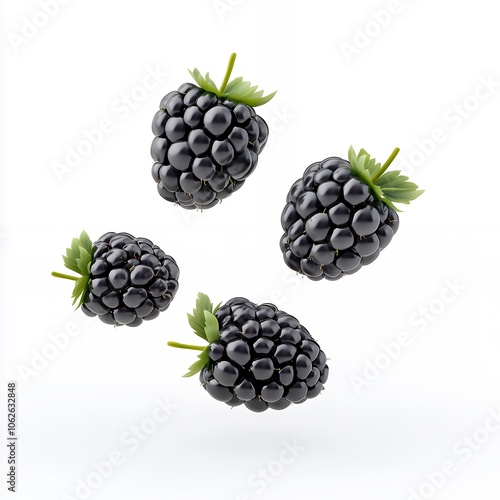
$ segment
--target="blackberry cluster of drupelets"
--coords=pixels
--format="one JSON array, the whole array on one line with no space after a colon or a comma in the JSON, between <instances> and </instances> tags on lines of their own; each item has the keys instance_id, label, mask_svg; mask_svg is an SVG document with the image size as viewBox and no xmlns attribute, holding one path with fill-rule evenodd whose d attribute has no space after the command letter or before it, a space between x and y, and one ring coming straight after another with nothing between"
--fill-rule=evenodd
<instances>
[{"instance_id":1,"label":"blackberry cluster of drupelets","mask_svg":"<svg viewBox=\"0 0 500 500\"><path fill-rule=\"evenodd\" d=\"M400 150L395 149L385 164L381 166L363 150L356 156L352 147L349 152L349 161L334 157L311 164L289 190L281 217L281 222L284 233L279 241L285 263L293 270L315 281L323 279L334 281L346 275L355 273L378 258L381 252L391 241L399 226L399 217L394 203L408 203L423 192L398 171L385 172Z\"/></svg>"},{"instance_id":2,"label":"blackberry cluster of drupelets","mask_svg":"<svg viewBox=\"0 0 500 500\"><path fill-rule=\"evenodd\" d=\"M304 326L294 317L280 310L273 304L256 304L244 298L233 298L212 314L212 307L206 296L199 294L197 307L190 319L196 333L209 342L208 347L199 347L202 353L198 364L193 365L188 375L193 375L199 371L201 384L212 397L231 406L243 405L255 412L262 412L269 408L279 410L286 408L292 403L299 404L320 394L328 377L328 368L326 355ZM203 336L210 318L213 322L213 336L209 333ZM194 346L170 342L173 347L198 348Z\"/></svg>"},{"instance_id":3,"label":"blackberry cluster of drupelets","mask_svg":"<svg viewBox=\"0 0 500 500\"><path fill-rule=\"evenodd\" d=\"M109 232L99 238L94 244L95 249L90 270L89 292L82 305L82 310L89 316L97 316L105 323L116 325L138 326L145 320L152 320L168 308L178 288L179 269L174 259L147 238L136 238L128 233L117 233Z\"/></svg>"},{"instance_id":4,"label":"blackberry cluster of drupelets","mask_svg":"<svg viewBox=\"0 0 500 500\"><path fill-rule=\"evenodd\" d=\"M76 276L53 272L53 276L76 281L73 293L74 302L78 304L86 315L92 317L96 316L105 323L117 326L124 325L133 327L138 326L145 320L152 320L168 308L178 289L179 269L174 259L147 238L136 238L128 233L107 232L93 244L84 230L78 238L74 238L71 246L63 257L66 267L80 276Z\"/></svg>"},{"instance_id":5,"label":"blackberry cluster of drupelets","mask_svg":"<svg viewBox=\"0 0 500 500\"><path fill-rule=\"evenodd\" d=\"M180 87L178 91L171 92L164 97L154 118L152 127L155 135L151 148L151 153L155 162L152 168L152 176L158 184L158 193L167 200L176 203L187 209L207 209L214 206L240 188L257 166L259 154L265 145L268 137L268 127L264 120L249 106L218 98L215 94L209 93L190 83L186 83Z\"/></svg>"},{"instance_id":6,"label":"blackberry cluster of drupelets","mask_svg":"<svg viewBox=\"0 0 500 500\"><path fill-rule=\"evenodd\" d=\"M312 164L305 172L303 177L295 182L288 193L287 200L281 219L284 232L280 244L285 260L289 267L313 280L337 280L346 274L353 274L361 268L373 262L390 242L399 225L399 217L395 211L373 196L369 187L354 177L348 162L339 158L329 158L324 161Z\"/></svg>"},{"instance_id":7,"label":"blackberry cluster of drupelets","mask_svg":"<svg viewBox=\"0 0 500 500\"><path fill-rule=\"evenodd\" d=\"M155 162L152 168L152 175L157 185L159 194L166 200L177 204L186 209L209 209L239 189L257 167L258 157L267 142L269 130L263 118L256 114L254 107L267 103L275 93L263 97L263 93L240 77L229 82L235 58L232 53L224 80L220 88L216 87L208 74L204 78L196 69L191 73L198 85L187 83L182 84L177 91L169 92L161 101L159 110L153 118L152 129L155 136L151 146L151 155Z\"/></svg>"}]
</instances>

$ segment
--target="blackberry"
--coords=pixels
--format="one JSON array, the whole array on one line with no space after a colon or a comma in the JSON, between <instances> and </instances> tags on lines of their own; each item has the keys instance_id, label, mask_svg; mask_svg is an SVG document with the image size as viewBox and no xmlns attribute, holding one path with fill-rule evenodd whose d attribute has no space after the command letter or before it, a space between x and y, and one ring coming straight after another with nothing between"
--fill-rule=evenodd
<instances>
[{"instance_id":1,"label":"blackberry","mask_svg":"<svg viewBox=\"0 0 500 500\"><path fill-rule=\"evenodd\" d=\"M159 110L153 118L152 129L155 136L151 146L151 154L154 161L152 172L159 194L165 199L187 209L207 209L214 206L240 188L256 168L259 155L267 142L269 130L265 120L255 113L254 107L267 103L277 92L264 96L262 91L257 91L257 87L239 77L229 81L236 56L233 52L222 84L219 90L207 73L204 78L197 68L190 72L197 84L183 83L177 91L169 92L161 101Z\"/></svg>"},{"instance_id":2,"label":"blackberry","mask_svg":"<svg viewBox=\"0 0 500 500\"><path fill-rule=\"evenodd\" d=\"M76 281L72 296L74 300L86 315L91 317L98 316L104 323L118 326L125 325L133 327L140 325L145 320L155 319L160 313L168 308L178 288L179 269L174 259L146 238L137 238L126 232L109 232L103 235L93 244L84 230L78 238L74 238L71 247L67 249L63 259L66 267L80 275L80 277L54 272L53 276Z\"/></svg>"},{"instance_id":3,"label":"blackberry","mask_svg":"<svg viewBox=\"0 0 500 500\"><path fill-rule=\"evenodd\" d=\"M324 279L335 281L347 274L352 274L377 259L381 251L388 245L400 225L395 202L408 204L423 193L399 171L386 171L400 150L396 148L383 166L362 149L357 156L351 146L348 157L349 161L335 157L311 164L290 189L286 199L287 203L281 215L281 222L284 232L279 243L286 264L293 270L315 281Z\"/></svg>"},{"instance_id":4,"label":"blackberry","mask_svg":"<svg viewBox=\"0 0 500 500\"><path fill-rule=\"evenodd\" d=\"M329 370L326 356L306 328L302 326L296 318L280 310L273 304L256 304L244 298L232 298L220 308L220 304L214 308L208 297L200 292L192 315L188 314L189 323L195 334L208 342L208 346L196 346L172 342L167 343L173 347L200 350L199 358L190 368L185 377L198 374L204 388L213 398L232 407L244 405L253 412L262 412L269 408L279 410L286 408L293 403L301 403L320 394L328 377Z\"/></svg>"}]
</instances>

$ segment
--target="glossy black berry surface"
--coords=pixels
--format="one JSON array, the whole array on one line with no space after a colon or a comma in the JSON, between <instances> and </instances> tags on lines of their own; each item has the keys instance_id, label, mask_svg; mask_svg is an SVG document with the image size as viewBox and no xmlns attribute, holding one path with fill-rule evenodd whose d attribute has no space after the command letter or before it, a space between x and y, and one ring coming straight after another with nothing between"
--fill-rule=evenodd
<instances>
[{"instance_id":1,"label":"glossy black berry surface","mask_svg":"<svg viewBox=\"0 0 500 500\"><path fill-rule=\"evenodd\" d=\"M254 108L265 104L271 100L276 92L264 96L264 92L241 77L230 79L237 54L232 53L221 86L217 87L208 74L203 76L197 68L189 72L197 84L184 83L175 91L170 92L160 101L160 109L153 118L152 129L155 137L151 146L151 154L155 162L152 168L152 175L157 185L159 194L165 199L187 209L207 209L213 207L239 189L256 168L259 155L268 140L269 130L263 118L256 114Z\"/></svg>"},{"instance_id":2,"label":"glossy black berry surface","mask_svg":"<svg viewBox=\"0 0 500 500\"><path fill-rule=\"evenodd\" d=\"M123 232L108 232L93 243L84 230L78 238L74 238L63 256L65 267L78 276L56 272L52 272L52 276L74 281L74 287L72 295L73 303L82 308L83 312L90 317L98 316L102 322L116 326L125 325L133 327L140 325L143 321L156 318L160 312L168 308L178 289L179 269L174 259L147 238L136 238L131 234Z\"/></svg>"},{"instance_id":3,"label":"glossy black berry surface","mask_svg":"<svg viewBox=\"0 0 500 500\"><path fill-rule=\"evenodd\" d=\"M168 201L175 203L187 209L209 209L238 190L257 167L258 156L266 144L269 133L267 124L249 105L239 104L206 91L191 83L184 83L177 91L171 92L162 99L159 110L153 120L152 129L155 136L151 148L151 154L155 162L152 168L152 175L157 185L159 194Z\"/></svg>"},{"instance_id":4,"label":"glossy black berry surface","mask_svg":"<svg viewBox=\"0 0 500 500\"><path fill-rule=\"evenodd\" d=\"M286 264L295 271L313 280L338 280L346 274L353 274L366 265L372 263L389 243L398 229L399 217L395 210L389 207L373 195L372 189L354 176L349 162L340 158L334 157L309 165L302 178L293 184L287 196L287 203L282 213L281 222L284 233L281 238L280 245Z\"/></svg>"},{"instance_id":5,"label":"glossy black berry surface","mask_svg":"<svg viewBox=\"0 0 500 500\"><path fill-rule=\"evenodd\" d=\"M356 153L351 145L348 154L349 161L334 156L312 164L305 171L302 177L293 184L289 191L281 218L281 222L284 232L280 241L280 246L285 262L290 268L314 281L325 279L333 281L354 273L377 259L380 253L391 241L399 226L399 220L397 204L409 204L424 192L399 170L387 170L400 150L396 147L382 166L363 149Z\"/></svg>"},{"instance_id":6,"label":"glossy black berry surface","mask_svg":"<svg viewBox=\"0 0 500 500\"><path fill-rule=\"evenodd\" d=\"M261 412L270 409L281 410L294 403L301 403L320 394L328 377L328 368L326 355L304 326L295 318L271 304L258 305L244 298L233 298L221 307L213 309L209 299L203 294L199 294L196 309L188 316L195 333L209 342L208 348L170 342L169 346L202 350L198 361L192 365L186 377L197 373L204 388L212 397L231 406L245 405L250 411Z\"/></svg>"},{"instance_id":7,"label":"glossy black berry surface","mask_svg":"<svg viewBox=\"0 0 500 500\"><path fill-rule=\"evenodd\" d=\"M328 368L325 355L306 328L302 326L296 318L280 310L272 304L258 305L243 298L235 298L223 305L215 314L220 328L220 339L211 344L210 363L200 371L200 379L203 386L212 397L231 406L245 405L250 410L260 412L269 409L283 409L294 403L301 403L320 394L328 377Z\"/></svg>"},{"instance_id":8,"label":"glossy black berry surface","mask_svg":"<svg viewBox=\"0 0 500 500\"><path fill-rule=\"evenodd\" d=\"M105 323L115 325L139 326L144 320L152 320L168 308L178 288L179 269L174 259L147 238L136 238L130 234L109 232L100 237L94 244L95 249L90 267L90 278L87 295L81 306L84 313L90 316L97 316Z\"/></svg>"}]
</instances>

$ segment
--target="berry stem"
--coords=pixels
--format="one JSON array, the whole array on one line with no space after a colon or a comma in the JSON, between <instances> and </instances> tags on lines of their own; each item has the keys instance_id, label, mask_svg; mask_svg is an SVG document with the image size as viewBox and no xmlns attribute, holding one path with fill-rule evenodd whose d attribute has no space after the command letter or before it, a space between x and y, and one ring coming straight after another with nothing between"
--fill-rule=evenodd
<instances>
[{"instance_id":1,"label":"berry stem","mask_svg":"<svg viewBox=\"0 0 500 500\"><path fill-rule=\"evenodd\" d=\"M399 152L401 148L396 147L389 157L379 170L374 175L371 180L374 182L380 178L391 164Z\"/></svg>"},{"instance_id":2,"label":"berry stem","mask_svg":"<svg viewBox=\"0 0 500 500\"><path fill-rule=\"evenodd\" d=\"M223 94L228 83L234 66L236 57L236 53L232 53L230 56L228 64L224 78L222 83L219 89L219 94L221 95Z\"/></svg>"},{"instance_id":3,"label":"berry stem","mask_svg":"<svg viewBox=\"0 0 500 500\"><path fill-rule=\"evenodd\" d=\"M178 348L186 349L203 351L205 350L207 346L199 346L188 344L181 343L173 341L168 341L167 344L168 346Z\"/></svg>"},{"instance_id":4,"label":"berry stem","mask_svg":"<svg viewBox=\"0 0 500 500\"><path fill-rule=\"evenodd\" d=\"M70 275L57 272L53 272L50 274L54 277L66 279L76 281L78 281L79 277L72 276Z\"/></svg>"}]
</instances>

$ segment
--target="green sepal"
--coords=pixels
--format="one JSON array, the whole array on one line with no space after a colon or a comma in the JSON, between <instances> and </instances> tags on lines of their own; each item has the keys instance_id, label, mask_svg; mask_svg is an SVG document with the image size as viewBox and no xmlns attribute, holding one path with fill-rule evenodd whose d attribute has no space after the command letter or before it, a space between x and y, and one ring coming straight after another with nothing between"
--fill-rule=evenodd
<instances>
[{"instance_id":1,"label":"green sepal","mask_svg":"<svg viewBox=\"0 0 500 500\"><path fill-rule=\"evenodd\" d=\"M74 287L72 294L73 301L72 305L75 305L77 302L76 309L78 309L86 299L88 292L88 286L90 282L89 276L83 276L77 280Z\"/></svg>"},{"instance_id":2,"label":"green sepal","mask_svg":"<svg viewBox=\"0 0 500 500\"><path fill-rule=\"evenodd\" d=\"M214 308L212 303L206 294L199 293L197 297L196 304L192 314L187 314L189 323L195 334L204 340L209 343L206 347L187 344L183 344L176 342L169 342L168 344L174 347L188 349L192 349L201 351L197 357L198 359L190 366L188 371L183 377L190 377L201 371L204 367L210 364L210 359L208 354L211 343L218 341L220 334L219 324L215 314L219 310L221 303Z\"/></svg>"},{"instance_id":3,"label":"green sepal","mask_svg":"<svg viewBox=\"0 0 500 500\"><path fill-rule=\"evenodd\" d=\"M205 76L196 68L189 71L191 75L199 87L206 91L214 94L221 99L227 99L237 103L245 104L254 107L263 105L270 101L275 95L277 91L271 93L265 96L263 90L258 90L258 85L252 85L249 81L245 81L242 77L237 77L228 82L232 69L236 55L232 53L230 59L224 82L219 89L210 77L208 72Z\"/></svg>"},{"instance_id":4,"label":"green sepal","mask_svg":"<svg viewBox=\"0 0 500 500\"><path fill-rule=\"evenodd\" d=\"M206 341L209 341L206 334L205 329L205 324L206 320L205 315L205 310L213 314L214 313L213 306L209 298L206 294L199 293L196 301L196 305L194 309L192 314L187 314L189 323L195 334L197 335Z\"/></svg>"},{"instance_id":5,"label":"green sepal","mask_svg":"<svg viewBox=\"0 0 500 500\"><path fill-rule=\"evenodd\" d=\"M208 72L205 78L196 67L194 70L188 70L191 75L198 85L202 89L215 94L218 95L218 89L215 84L210 78Z\"/></svg>"},{"instance_id":6,"label":"green sepal","mask_svg":"<svg viewBox=\"0 0 500 500\"><path fill-rule=\"evenodd\" d=\"M382 166L362 148L357 155L351 145L348 153L348 157L353 175L371 188L373 195L378 199L394 210L400 212L401 210L396 207L394 203L408 204L421 195L424 191L419 189L415 183L409 182L409 178L401 173L399 170L389 171L384 171L388 166L399 150L395 150L390 161Z\"/></svg>"},{"instance_id":7,"label":"green sepal","mask_svg":"<svg viewBox=\"0 0 500 500\"><path fill-rule=\"evenodd\" d=\"M73 238L71 245L71 247L66 249L66 255L63 255L63 259L66 267L71 270L79 274L82 274L82 265L84 269L86 264L91 262L93 250L93 246L91 241L86 232L83 230L79 238ZM85 259L89 262L80 262ZM84 272L88 272L87 268Z\"/></svg>"},{"instance_id":8,"label":"green sepal","mask_svg":"<svg viewBox=\"0 0 500 500\"><path fill-rule=\"evenodd\" d=\"M206 310L204 311L205 319L205 332L207 341L210 343L214 342L218 340L220 335L219 326L217 318L210 311Z\"/></svg>"},{"instance_id":9,"label":"green sepal","mask_svg":"<svg viewBox=\"0 0 500 500\"><path fill-rule=\"evenodd\" d=\"M195 334L202 338L202 339L207 340L205 335L203 323L198 323L198 322L194 315L192 315L188 313L187 316L188 317L188 321Z\"/></svg>"},{"instance_id":10,"label":"green sepal","mask_svg":"<svg viewBox=\"0 0 500 500\"><path fill-rule=\"evenodd\" d=\"M83 275L82 276L90 274L90 265L92 261L92 256L84 247L80 247L80 256L76 260L78 268L78 272Z\"/></svg>"},{"instance_id":11,"label":"green sepal","mask_svg":"<svg viewBox=\"0 0 500 500\"><path fill-rule=\"evenodd\" d=\"M73 238L72 242L70 247L66 249L66 255L62 256L66 268L81 276L77 278L66 275L63 276L70 279L74 279L75 283L72 293L73 305L77 304L75 308L79 308L85 300L88 294L88 288L90 281L90 269L95 249L87 233L83 230L78 238ZM53 273L54 276L59 273ZM60 274L58 277L62 277Z\"/></svg>"},{"instance_id":12,"label":"green sepal","mask_svg":"<svg viewBox=\"0 0 500 500\"><path fill-rule=\"evenodd\" d=\"M186 378L190 377L200 372L210 361L208 353L208 347L198 355L198 360L190 366L187 373L182 376Z\"/></svg>"}]
</instances>

